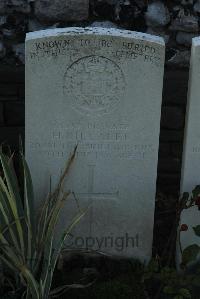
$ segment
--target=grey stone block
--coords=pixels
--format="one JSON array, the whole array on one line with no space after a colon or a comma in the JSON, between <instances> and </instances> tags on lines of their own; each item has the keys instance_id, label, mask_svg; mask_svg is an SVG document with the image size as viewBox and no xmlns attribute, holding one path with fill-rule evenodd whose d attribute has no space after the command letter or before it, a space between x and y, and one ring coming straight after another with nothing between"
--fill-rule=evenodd
<instances>
[{"instance_id":1,"label":"grey stone block","mask_svg":"<svg viewBox=\"0 0 200 299\"><path fill-rule=\"evenodd\" d=\"M168 8L166 7L162 1L156 1L154 2L149 4L145 16L146 22L148 26L157 27L162 26L166 26L170 21L170 16Z\"/></svg>"},{"instance_id":2,"label":"grey stone block","mask_svg":"<svg viewBox=\"0 0 200 299\"><path fill-rule=\"evenodd\" d=\"M159 157L165 157L170 155L170 144L168 143L160 143L159 148Z\"/></svg>"},{"instance_id":3,"label":"grey stone block","mask_svg":"<svg viewBox=\"0 0 200 299\"><path fill-rule=\"evenodd\" d=\"M4 122L4 117L3 104L4 103L0 102L0 124L1 126Z\"/></svg>"},{"instance_id":4,"label":"grey stone block","mask_svg":"<svg viewBox=\"0 0 200 299\"><path fill-rule=\"evenodd\" d=\"M14 84L1 84L0 82L0 96L17 96L18 94L18 86Z\"/></svg>"},{"instance_id":5,"label":"grey stone block","mask_svg":"<svg viewBox=\"0 0 200 299\"><path fill-rule=\"evenodd\" d=\"M160 138L160 142L182 142L183 138L183 130L176 130L178 131L173 130L161 129Z\"/></svg>"},{"instance_id":6,"label":"grey stone block","mask_svg":"<svg viewBox=\"0 0 200 299\"><path fill-rule=\"evenodd\" d=\"M179 129L183 128L184 124L184 113L182 107L177 107L171 106L173 107L163 107L162 109L161 122L161 126L162 128L171 129Z\"/></svg>"},{"instance_id":7,"label":"grey stone block","mask_svg":"<svg viewBox=\"0 0 200 299\"><path fill-rule=\"evenodd\" d=\"M171 145L171 152L174 157L182 157L183 146L182 143L174 143L172 144Z\"/></svg>"},{"instance_id":8,"label":"grey stone block","mask_svg":"<svg viewBox=\"0 0 200 299\"><path fill-rule=\"evenodd\" d=\"M159 161L158 166L158 170L159 172L172 173L180 172L181 164L181 163L180 159L171 157L168 157L164 158L160 158Z\"/></svg>"},{"instance_id":9,"label":"grey stone block","mask_svg":"<svg viewBox=\"0 0 200 299\"><path fill-rule=\"evenodd\" d=\"M35 14L37 18L43 22L47 22L66 21L64 22L71 21L78 21L85 20L88 18L89 6L89 0L73 0L69 1L63 0L36 0L35 3Z\"/></svg>"},{"instance_id":10,"label":"grey stone block","mask_svg":"<svg viewBox=\"0 0 200 299\"><path fill-rule=\"evenodd\" d=\"M16 125L16 126L20 125L24 125L25 114L24 109L24 103L20 102L9 102L5 103L5 121L7 125Z\"/></svg>"},{"instance_id":11,"label":"grey stone block","mask_svg":"<svg viewBox=\"0 0 200 299\"><path fill-rule=\"evenodd\" d=\"M189 71L186 69L177 69L167 68L165 74L164 78L163 95L163 104L167 105L171 104L176 105L185 105L187 101L188 80L189 75Z\"/></svg>"},{"instance_id":12,"label":"grey stone block","mask_svg":"<svg viewBox=\"0 0 200 299\"><path fill-rule=\"evenodd\" d=\"M0 64L0 85L3 83L23 83L25 80L25 70L24 65L17 66L13 65L10 65Z\"/></svg>"},{"instance_id":13,"label":"grey stone block","mask_svg":"<svg viewBox=\"0 0 200 299\"><path fill-rule=\"evenodd\" d=\"M1 0L0 3L0 14L8 13L19 12L27 14L31 12L30 1L24 0Z\"/></svg>"},{"instance_id":14,"label":"grey stone block","mask_svg":"<svg viewBox=\"0 0 200 299\"><path fill-rule=\"evenodd\" d=\"M24 127L0 127L0 144L2 143L6 143L13 149L14 149L18 148L20 135L24 140Z\"/></svg>"}]
</instances>

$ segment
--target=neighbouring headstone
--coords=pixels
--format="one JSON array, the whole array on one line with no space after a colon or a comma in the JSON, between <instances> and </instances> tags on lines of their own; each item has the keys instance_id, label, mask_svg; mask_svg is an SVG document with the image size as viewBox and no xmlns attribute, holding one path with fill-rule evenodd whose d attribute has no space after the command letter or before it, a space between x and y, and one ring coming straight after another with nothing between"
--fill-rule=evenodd
<instances>
[{"instance_id":1,"label":"neighbouring headstone","mask_svg":"<svg viewBox=\"0 0 200 299\"><path fill-rule=\"evenodd\" d=\"M67 159L77 144L77 155L66 183L67 187L73 191L81 209L90 206L88 212L77 226L73 234L66 245L78 248L88 248L122 256L134 256L147 261L151 255L154 217L154 209L161 106L165 46L162 38L141 33L115 29L91 28L73 28L57 29L28 33L26 41L26 156L32 173L36 196L38 200L44 197L48 190L50 174L53 184L57 181ZM59 225L63 230L70 218L77 210L76 201L71 200L63 212L63 217Z\"/></svg>"},{"instance_id":2,"label":"neighbouring headstone","mask_svg":"<svg viewBox=\"0 0 200 299\"><path fill-rule=\"evenodd\" d=\"M187 192L191 193L195 186L200 185L200 116L199 118L200 110L200 89L199 85L200 81L200 38L199 37L192 39L192 46L190 64L190 75L189 82L188 99L186 116L185 125L185 133L182 164L181 191L181 195L183 192ZM187 224L189 230L181 232L180 236L180 240L183 250L188 246L196 243L200 245L200 238L196 236L194 232L193 227L200 225L200 211L197 205L195 205L188 209L183 210L181 217L180 225ZM177 260L179 264L181 261L181 256L180 252L179 239L177 243L178 244L177 251L178 255Z\"/></svg>"}]
</instances>

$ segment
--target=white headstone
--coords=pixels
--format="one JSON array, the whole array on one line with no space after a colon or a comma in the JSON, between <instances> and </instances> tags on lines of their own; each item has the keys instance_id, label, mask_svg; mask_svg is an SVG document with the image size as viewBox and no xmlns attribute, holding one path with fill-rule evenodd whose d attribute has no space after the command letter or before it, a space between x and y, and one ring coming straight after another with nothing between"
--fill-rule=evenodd
<instances>
[{"instance_id":1,"label":"white headstone","mask_svg":"<svg viewBox=\"0 0 200 299\"><path fill-rule=\"evenodd\" d=\"M186 116L185 125L185 132L183 154L182 164L181 187L181 193L186 192L191 193L195 186L200 184L200 116L199 118L200 110L200 37L192 39L192 46L190 64L190 73L188 95L188 99ZM182 212L180 224L188 224L188 230L182 232L180 236L180 240L182 245L182 249L184 249L188 246L196 243L200 245L200 241L199 237L195 236L194 232L193 227L200 224L200 211L196 205L191 208L187 209ZM180 249L178 244L178 262L181 262Z\"/></svg>"},{"instance_id":2,"label":"white headstone","mask_svg":"<svg viewBox=\"0 0 200 299\"><path fill-rule=\"evenodd\" d=\"M134 256L143 259L149 259L151 255L158 151L164 58L165 47L162 38L124 30L95 28L69 28L35 32L27 34L26 45L26 156L32 173L36 196L42 198L48 190L49 184L49 175L55 182L65 164L67 158L74 148L78 144L77 156L66 184L75 193L81 207L84 208L90 204L89 210L75 230L74 235L69 241L72 246L88 248L122 256ZM64 212L60 225L65 228L66 222L76 210L76 205L73 199Z\"/></svg>"}]
</instances>

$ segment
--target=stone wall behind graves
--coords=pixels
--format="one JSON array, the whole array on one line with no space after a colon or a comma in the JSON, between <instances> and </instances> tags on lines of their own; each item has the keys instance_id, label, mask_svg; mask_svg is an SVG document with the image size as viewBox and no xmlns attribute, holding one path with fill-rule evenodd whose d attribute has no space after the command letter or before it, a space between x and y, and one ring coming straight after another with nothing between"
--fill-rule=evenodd
<instances>
[{"instance_id":1,"label":"stone wall behind graves","mask_svg":"<svg viewBox=\"0 0 200 299\"><path fill-rule=\"evenodd\" d=\"M191 39L199 34L200 0L177 0L159 1L137 0L70 0L66 6L66 1L42 0L0 0L0 141L8 141L14 148L18 144L18 133L23 135L24 129L24 42L26 32L49 28L76 26L95 26L118 27L163 36L166 42L166 65L164 83L161 128L158 174L158 190L170 193L176 193L179 187L184 118L186 101Z\"/></svg>"}]
</instances>

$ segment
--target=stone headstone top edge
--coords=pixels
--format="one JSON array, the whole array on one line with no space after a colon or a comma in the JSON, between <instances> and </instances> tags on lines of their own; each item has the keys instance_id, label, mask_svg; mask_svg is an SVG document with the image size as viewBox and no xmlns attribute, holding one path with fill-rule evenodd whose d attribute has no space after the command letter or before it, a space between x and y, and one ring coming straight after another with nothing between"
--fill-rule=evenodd
<instances>
[{"instance_id":1,"label":"stone headstone top edge","mask_svg":"<svg viewBox=\"0 0 200 299\"><path fill-rule=\"evenodd\" d=\"M165 47L165 43L163 38L158 36L148 34L140 32L133 31L127 30L123 30L114 28L92 27L84 27L86 28L78 27L69 27L67 28L61 28L42 30L38 31L30 32L26 34L26 41L42 38L49 37L57 37L60 35L77 35L81 34L90 35L104 35L117 37L134 38L141 39L139 40L155 43L157 43Z\"/></svg>"},{"instance_id":2,"label":"stone headstone top edge","mask_svg":"<svg viewBox=\"0 0 200 299\"><path fill-rule=\"evenodd\" d=\"M200 44L200 36L193 38L192 41L192 46L199 46Z\"/></svg>"}]
</instances>

